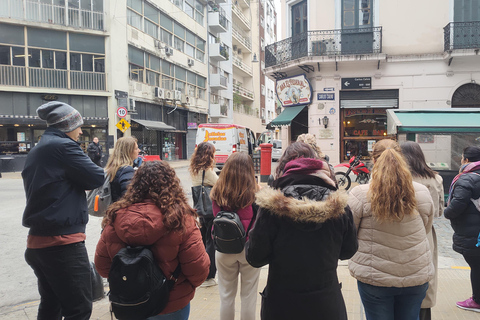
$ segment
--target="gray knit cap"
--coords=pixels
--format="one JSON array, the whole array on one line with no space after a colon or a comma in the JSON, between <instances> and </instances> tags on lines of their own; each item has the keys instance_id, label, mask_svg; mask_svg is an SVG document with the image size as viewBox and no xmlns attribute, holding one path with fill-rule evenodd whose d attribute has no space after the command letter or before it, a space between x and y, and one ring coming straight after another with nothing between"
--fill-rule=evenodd
<instances>
[{"instance_id":1,"label":"gray knit cap","mask_svg":"<svg viewBox=\"0 0 480 320\"><path fill-rule=\"evenodd\" d=\"M70 132L83 125L83 120L81 114L75 109L71 106L65 103L56 101L52 101L38 107L36 111L40 119L45 120L48 126L54 127L58 129L63 132Z\"/></svg>"}]
</instances>

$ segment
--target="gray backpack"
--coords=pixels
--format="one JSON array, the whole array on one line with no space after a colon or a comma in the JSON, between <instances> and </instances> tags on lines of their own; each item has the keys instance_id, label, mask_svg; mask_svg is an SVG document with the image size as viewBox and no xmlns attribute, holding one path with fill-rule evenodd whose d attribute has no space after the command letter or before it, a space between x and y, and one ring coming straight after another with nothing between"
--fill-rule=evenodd
<instances>
[{"instance_id":1,"label":"gray backpack","mask_svg":"<svg viewBox=\"0 0 480 320\"><path fill-rule=\"evenodd\" d=\"M104 216L108 207L112 202L111 192L110 181L109 175L105 175L105 179L103 185L95 189L88 191L87 194L88 213L93 216L100 217Z\"/></svg>"}]
</instances>

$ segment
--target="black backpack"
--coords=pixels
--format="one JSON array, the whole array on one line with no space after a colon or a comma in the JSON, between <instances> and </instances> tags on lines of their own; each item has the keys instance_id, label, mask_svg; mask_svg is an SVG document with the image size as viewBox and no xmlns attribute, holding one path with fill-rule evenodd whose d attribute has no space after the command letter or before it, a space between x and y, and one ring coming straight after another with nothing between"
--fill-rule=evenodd
<instances>
[{"instance_id":1,"label":"black backpack","mask_svg":"<svg viewBox=\"0 0 480 320\"><path fill-rule=\"evenodd\" d=\"M117 319L124 320L133 320L144 319L158 314L164 309L168 302L170 291L174 284L180 272L180 263L176 268L169 281L155 262L151 251L146 247L129 247L123 248L114 256L109 273L108 280L110 288L109 297L111 304L111 309Z\"/></svg>"},{"instance_id":2,"label":"black backpack","mask_svg":"<svg viewBox=\"0 0 480 320\"><path fill-rule=\"evenodd\" d=\"M221 253L232 254L240 253L243 251L248 233L250 230L256 217L256 209L258 209L257 205L252 205L253 215L246 232L240 218L236 212L223 210L223 207L218 213L213 221L213 225L212 236L214 240L215 249Z\"/></svg>"}]
</instances>

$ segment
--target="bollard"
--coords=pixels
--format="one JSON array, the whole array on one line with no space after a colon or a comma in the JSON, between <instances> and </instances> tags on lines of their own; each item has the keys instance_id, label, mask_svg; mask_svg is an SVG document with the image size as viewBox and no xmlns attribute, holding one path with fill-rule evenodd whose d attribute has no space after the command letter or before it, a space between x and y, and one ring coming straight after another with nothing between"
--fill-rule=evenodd
<instances>
[{"instance_id":1,"label":"bollard","mask_svg":"<svg viewBox=\"0 0 480 320\"><path fill-rule=\"evenodd\" d=\"M260 178L260 182L268 182L268 179L271 173L272 145L273 147L273 145L269 143L262 143L261 145L260 143L261 153L261 157Z\"/></svg>"}]
</instances>

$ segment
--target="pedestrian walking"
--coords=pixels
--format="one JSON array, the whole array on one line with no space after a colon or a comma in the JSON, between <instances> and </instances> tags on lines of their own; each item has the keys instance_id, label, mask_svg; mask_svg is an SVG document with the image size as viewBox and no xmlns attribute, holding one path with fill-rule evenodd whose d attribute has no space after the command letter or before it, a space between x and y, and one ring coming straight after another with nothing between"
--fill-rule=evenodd
<instances>
[{"instance_id":1,"label":"pedestrian walking","mask_svg":"<svg viewBox=\"0 0 480 320\"><path fill-rule=\"evenodd\" d=\"M425 186L413 181L409 168L402 155L398 143L389 139L379 141L374 145L372 155L373 161L372 178L369 184L357 186L350 191L348 204L351 208L357 229L359 244L358 252L349 260L349 269L352 276L357 279L358 288L365 311L367 320L418 320L422 302L425 297L429 282L434 276L434 268L427 233L431 231L434 212L434 207L429 191Z\"/></svg>"},{"instance_id":2,"label":"pedestrian walking","mask_svg":"<svg viewBox=\"0 0 480 320\"><path fill-rule=\"evenodd\" d=\"M200 232L196 220L196 213L189 205L176 173L166 161L150 161L145 163L137 170L125 195L119 200L110 206L102 222L103 231L97 245L95 256L95 265L100 275L107 278L112 264L112 260L119 250L128 246L148 246L152 252L155 261L168 280L179 264L181 270L177 280L170 292L169 300L165 308L159 315L148 318L150 320L188 320L190 309L190 301L194 298L195 290L206 278L209 268L209 259L202 243Z\"/></svg>"},{"instance_id":3,"label":"pedestrian walking","mask_svg":"<svg viewBox=\"0 0 480 320\"><path fill-rule=\"evenodd\" d=\"M83 120L79 112L68 104L55 101L44 104L37 109L38 118L46 121L48 126L39 142L28 154L22 174L26 196L26 205L23 216L23 225L29 229L25 259L34 271L38 281L38 289L41 297L38 313L38 320L66 319L71 320L89 319L92 311L92 291L90 274L91 269L85 245L85 231L88 220L88 211L85 191L99 187L104 181L104 171L93 163L80 147L77 141L82 132L81 127Z\"/></svg>"},{"instance_id":4,"label":"pedestrian walking","mask_svg":"<svg viewBox=\"0 0 480 320\"><path fill-rule=\"evenodd\" d=\"M202 142L196 148L191 158L189 169L192 181L192 187L196 187L202 184L207 187L213 187L218 179L218 175L214 172L215 160L214 156L215 152L215 148L212 143ZM211 206L206 205L208 212L199 213L199 217L200 221L202 238L206 251L210 258L210 270L207 279L202 285L202 287L207 287L216 285L215 277L216 273L215 254L215 249L211 233L214 218ZM207 194L206 201L212 202L211 201ZM196 207L198 203L194 203L194 207Z\"/></svg>"},{"instance_id":5,"label":"pedestrian walking","mask_svg":"<svg viewBox=\"0 0 480 320\"><path fill-rule=\"evenodd\" d=\"M98 137L93 137L93 142L88 145L87 149L87 153L91 160L96 164L101 167L102 150L102 146L99 144L99 140Z\"/></svg>"},{"instance_id":6,"label":"pedestrian walking","mask_svg":"<svg viewBox=\"0 0 480 320\"><path fill-rule=\"evenodd\" d=\"M456 303L457 307L471 311L480 312L480 147L476 146L469 146L463 150L459 174L455 176L450 187L447 207L444 212L445 217L450 220L454 231L453 240L453 250L461 254L470 267L470 277L472 289L472 296L464 301L460 301Z\"/></svg>"},{"instance_id":7,"label":"pedestrian walking","mask_svg":"<svg viewBox=\"0 0 480 320\"><path fill-rule=\"evenodd\" d=\"M295 142L288 147L280 158L272 188L263 188L257 193L256 202L260 207L256 222L246 245L246 258L251 265L258 268L268 264L269 268L267 284L261 295L262 299L261 320L282 320L299 319L306 320L329 319L342 320L347 318L345 305L337 275L338 259L347 260L356 252L358 245L352 214L347 205L347 193L336 191L335 181L326 162L318 158L317 154L307 143Z\"/></svg>"},{"instance_id":8,"label":"pedestrian walking","mask_svg":"<svg viewBox=\"0 0 480 320\"><path fill-rule=\"evenodd\" d=\"M116 141L112 155L109 158L105 170L106 174L110 177L110 181L112 202L114 202L124 195L135 172L133 165L134 160L138 158L139 150L137 143L137 139L133 137L122 137Z\"/></svg>"},{"instance_id":9,"label":"pedestrian walking","mask_svg":"<svg viewBox=\"0 0 480 320\"><path fill-rule=\"evenodd\" d=\"M237 212L244 230L248 232L248 228L254 218L254 208L255 192L259 189L256 182L253 161L247 153L233 153L226 161L218 180L211 192L213 212L215 217L222 210ZM240 276L240 293L241 305L240 320L254 320L256 313L257 292L260 270L251 266L247 261L245 255L245 248L239 253L224 253L217 251L215 256L218 273L218 280L220 299L220 320L233 320L235 316L235 299Z\"/></svg>"},{"instance_id":10,"label":"pedestrian walking","mask_svg":"<svg viewBox=\"0 0 480 320\"><path fill-rule=\"evenodd\" d=\"M414 181L426 186L429 191L433 201L434 209L434 218L440 217L443 213L444 207L444 195L443 180L441 176L427 165L423 151L418 143L412 141L408 141L401 144L401 151L409 167ZM419 320L431 320L431 308L435 306L436 300L438 277L438 253L436 232L433 223L431 231L427 235L432 255L435 272L434 278L430 280L426 295L422 303L421 307Z\"/></svg>"}]
</instances>

